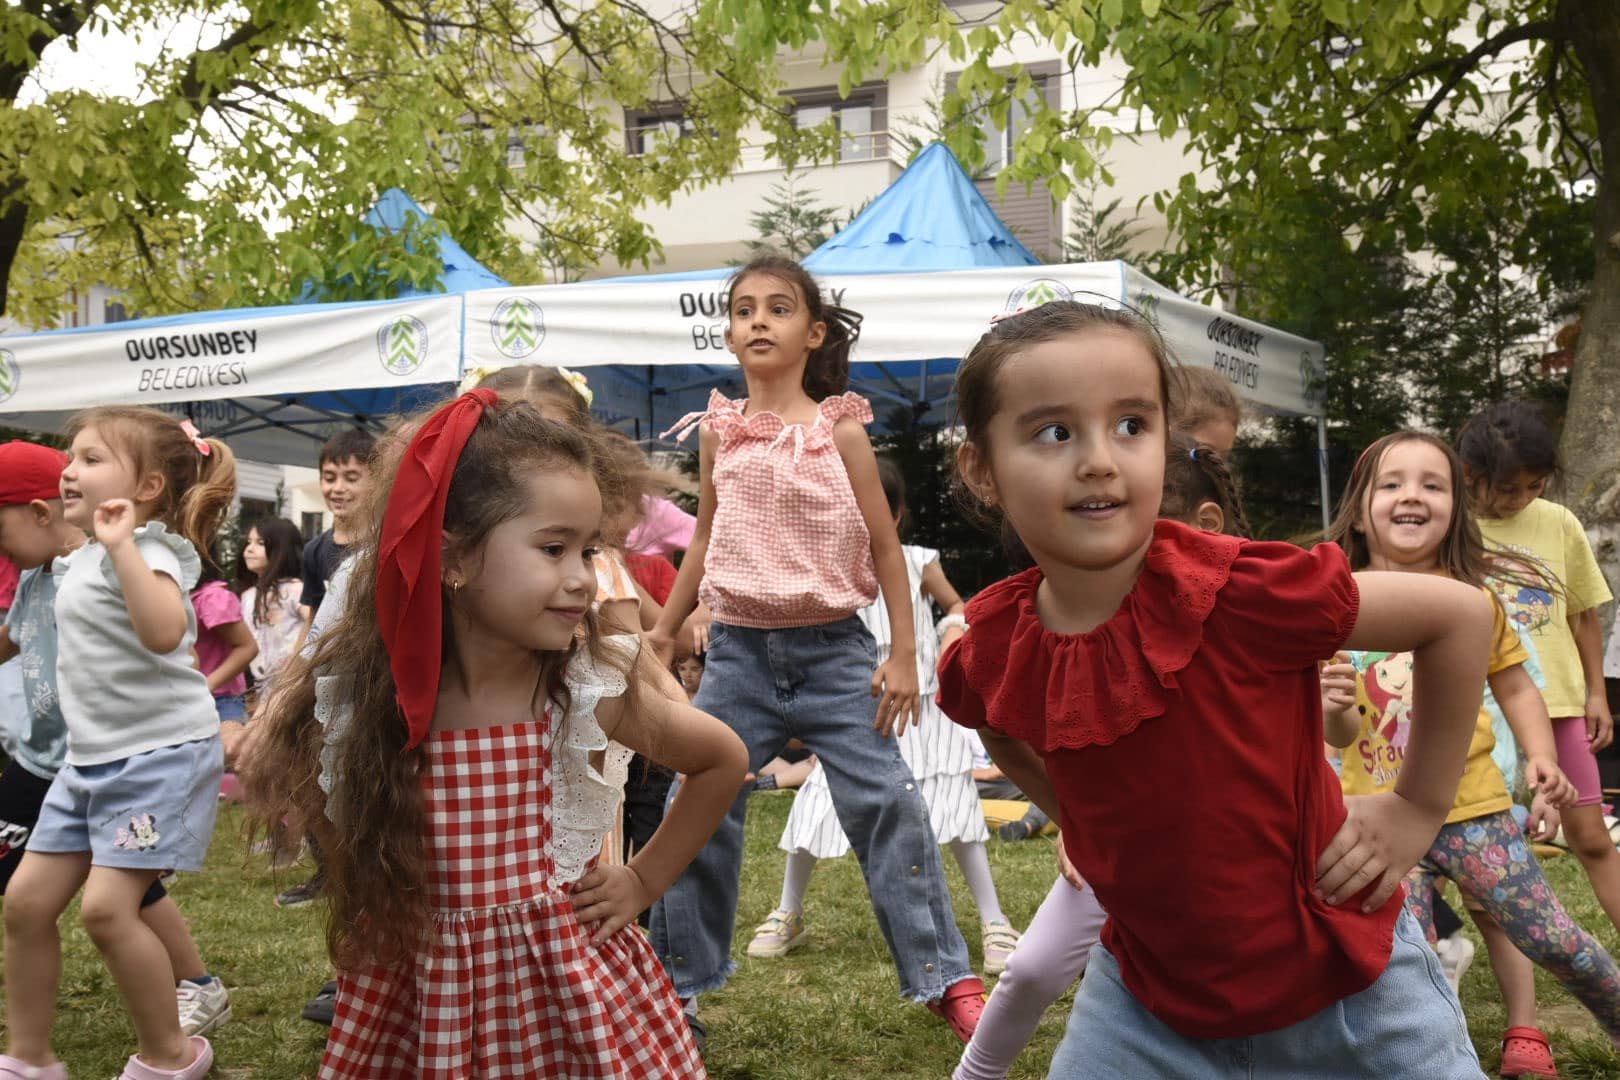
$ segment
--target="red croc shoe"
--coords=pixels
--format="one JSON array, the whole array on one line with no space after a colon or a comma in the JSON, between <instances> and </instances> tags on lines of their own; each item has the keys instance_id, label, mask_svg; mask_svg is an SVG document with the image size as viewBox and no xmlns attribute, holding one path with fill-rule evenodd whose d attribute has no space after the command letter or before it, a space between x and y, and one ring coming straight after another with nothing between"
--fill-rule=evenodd
<instances>
[{"instance_id":1,"label":"red croc shoe","mask_svg":"<svg viewBox=\"0 0 1620 1080\"><path fill-rule=\"evenodd\" d=\"M1559 1074L1546 1036L1538 1028L1519 1026L1507 1029L1504 1034L1502 1055L1499 1073L1503 1078L1557 1078Z\"/></svg>"},{"instance_id":2,"label":"red croc shoe","mask_svg":"<svg viewBox=\"0 0 1620 1080\"><path fill-rule=\"evenodd\" d=\"M982 1014L987 996L982 982L976 977L971 976L958 981L947 988L940 999L926 1004L929 1010L947 1021L953 1032L964 1044L970 1041Z\"/></svg>"}]
</instances>

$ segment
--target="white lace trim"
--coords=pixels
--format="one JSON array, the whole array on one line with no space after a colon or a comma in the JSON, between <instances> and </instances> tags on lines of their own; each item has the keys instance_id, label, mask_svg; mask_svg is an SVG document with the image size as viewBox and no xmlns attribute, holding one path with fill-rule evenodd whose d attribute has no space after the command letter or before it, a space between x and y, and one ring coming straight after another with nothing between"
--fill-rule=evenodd
<instances>
[{"instance_id":1,"label":"white lace trim","mask_svg":"<svg viewBox=\"0 0 1620 1080\"><path fill-rule=\"evenodd\" d=\"M171 551L178 561L181 579L178 583L183 592L189 594L201 576L202 562L193 544L183 536L170 530L163 522L154 520L137 527L131 536L134 541L149 540L157 542ZM105 581L121 592L123 587L108 552L103 547L101 569Z\"/></svg>"},{"instance_id":2,"label":"white lace trim","mask_svg":"<svg viewBox=\"0 0 1620 1080\"><path fill-rule=\"evenodd\" d=\"M600 855L606 834L617 826L617 813L632 751L608 739L596 717L596 708L603 699L621 696L628 690L624 669L629 669L639 653L640 639L635 635L617 635L600 638L599 646L607 657L598 665L587 648L581 648L570 661L564 675L572 700L553 743L552 798L553 857L557 882L577 881L591 860ZM603 756L600 771L591 764L591 754L600 752Z\"/></svg>"},{"instance_id":3,"label":"white lace trim","mask_svg":"<svg viewBox=\"0 0 1620 1080\"><path fill-rule=\"evenodd\" d=\"M353 718L351 696L345 692L347 680L340 676L316 676L314 716L323 729L322 745L319 755L320 771L317 784L328 797L325 810L326 816L336 824L341 824L333 814L333 806L330 795L343 776L336 766L339 743L347 733Z\"/></svg>"}]
</instances>

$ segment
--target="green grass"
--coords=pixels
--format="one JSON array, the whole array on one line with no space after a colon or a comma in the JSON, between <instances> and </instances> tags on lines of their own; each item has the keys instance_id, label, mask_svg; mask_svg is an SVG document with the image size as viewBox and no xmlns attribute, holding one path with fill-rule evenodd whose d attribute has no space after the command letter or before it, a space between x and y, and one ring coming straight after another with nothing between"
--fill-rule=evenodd
<instances>
[{"instance_id":1,"label":"green grass","mask_svg":"<svg viewBox=\"0 0 1620 1080\"><path fill-rule=\"evenodd\" d=\"M724 990L702 998L710 1033L708 1067L719 1080L797 1080L868 1077L889 1080L936 1080L949 1075L961 1049L944 1024L921 1007L903 1002L853 857L826 863L817 869L807 901L808 943L781 961L752 960L742 953L751 930L777 902L783 860L775 846L792 800L786 793L753 799L737 937L738 973ZM264 1080L313 1076L326 1031L297 1017L305 999L329 976L318 905L282 912L270 903L278 886L301 878L302 869L279 881L257 860L247 859L237 810L223 812L206 873L179 877L173 893L190 919L211 969L224 978L232 993L235 1019L214 1035L218 1077ZM54 1045L77 1077L115 1077L135 1043L110 979L72 911L64 920L65 965ZM1563 1076L1574 1080L1620 1076L1620 1063L1590 1018L1551 978L1538 971L1538 995ZM1046 839L1009 845L991 841L990 855L1005 910L1016 926L1025 925L1054 878L1053 841ZM1463 999L1477 1048L1487 1069L1495 1070L1503 1014L1482 945L1463 985ZM1620 943L1572 856L1548 861L1547 876L1574 916L1614 951ZM1070 999L1051 1009L1011 1076L1023 1080L1040 1077L1059 1039ZM960 924L978 961L978 921L953 860L945 859Z\"/></svg>"}]
</instances>

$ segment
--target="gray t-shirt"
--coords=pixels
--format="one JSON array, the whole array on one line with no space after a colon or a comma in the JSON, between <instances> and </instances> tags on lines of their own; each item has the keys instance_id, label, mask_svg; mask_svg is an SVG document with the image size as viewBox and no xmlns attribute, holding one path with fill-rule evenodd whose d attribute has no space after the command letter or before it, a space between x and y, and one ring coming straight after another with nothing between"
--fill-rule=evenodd
<instances>
[{"instance_id":1,"label":"gray t-shirt","mask_svg":"<svg viewBox=\"0 0 1620 1080\"><path fill-rule=\"evenodd\" d=\"M218 715L204 675L193 664L192 649L197 634L193 605L183 602L188 626L176 649L166 654L156 654L140 644L114 568L105 548L93 541L53 565L61 579L55 605L58 636L57 682L68 735L66 762L79 767L121 760L155 749L215 736L219 730ZM176 581L184 599L198 579L202 564L190 542L151 521L135 531L135 545L151 569Z\"/></svg>"},{"instance_id":2,"label":"gray t-shirt","mask_svg":"<svg viewBox=\"0 0 1620 1080\"><path fill-rule=\"evenodd\" d=\"M66 750L67 736L56 684L57 638L53 606L58 589L58 575L36 568L23 571L6 623L11 641L18 647L25 706L15 746L7 746L15 761L32 775L50 780L61 767Z\"/></svg>"}]
</instances>

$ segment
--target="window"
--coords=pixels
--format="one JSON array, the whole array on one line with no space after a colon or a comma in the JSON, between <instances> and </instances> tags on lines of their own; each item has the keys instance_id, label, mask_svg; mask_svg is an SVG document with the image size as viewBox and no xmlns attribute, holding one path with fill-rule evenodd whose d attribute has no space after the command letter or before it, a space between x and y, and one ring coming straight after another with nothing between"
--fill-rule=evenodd
<instances>
[{"instance_id":1,"label":"window","mask_svg":"<svg viewBox=\"0 0 1620 1080\"><path fill-rule=\"evenodd\" d=\"M839 133L838 160L843 162L874 160L886 157L888 153L886 122L886 88L880 85L856 89L847 99L840 99L834 91L807 91L795 95L794 118L798 128L812 128L833 121Z\"/></svg>"},{"instance_id":2,"label":"window","mask_svg":"<svg viewBox=\"0 0 1620 1080\"><path fill-rule=\"evenodd\" d=\"M306 541L312 540L319 536L324 530L324 515L320 512L303 511L301 515L300 531Z\"/></svg>"},{"instance_id":3,"label":"window","mask_svg":"<svg viewBox=\"0 0 1620 1080\"><path fill-rule=\"evenodd\" d=\"M114 323L128 320L130 317L127 312L125 305L120 301L107 300L104 304L103 323Z\"/></svg>"},{"instance_id":4,"label":"window","mask_svg":"<svg viewBox=\"0 0 1620 1080\"><path fill-rule=\"evenodd\" d=\"M993 176L1012 161L1015 142L1028 128L1031 109L1029 101L1015 98L1010 103L1006 128L999 127L991 118L988 101L977 99L968 102L968 115L975 116L983 137L986 165L974 174L975 179ZM1053 109L1061 108L1059 79L1060 69L1056 62L1041 62L1024 66L1024 70L1033 81L1032 93L1043 99ZM946 87L948 91L955 91L957 73L947 75ZM1014 82L1010 77L1007 84L1009 93L1014 89Z\"/></svg>"},{"instance_id":5,"label":"window","mask_svg":"<svg viewBox=\"0 0 1620 1080\"><path fill-rule=\"evenodd\" d=\"M628 151L633 155L639 156L653 152L662 141L689 136L693 131L692 123L678 106L667 106L641 112L626 112L625 125Z\"/></svg>"}]
</instances>

